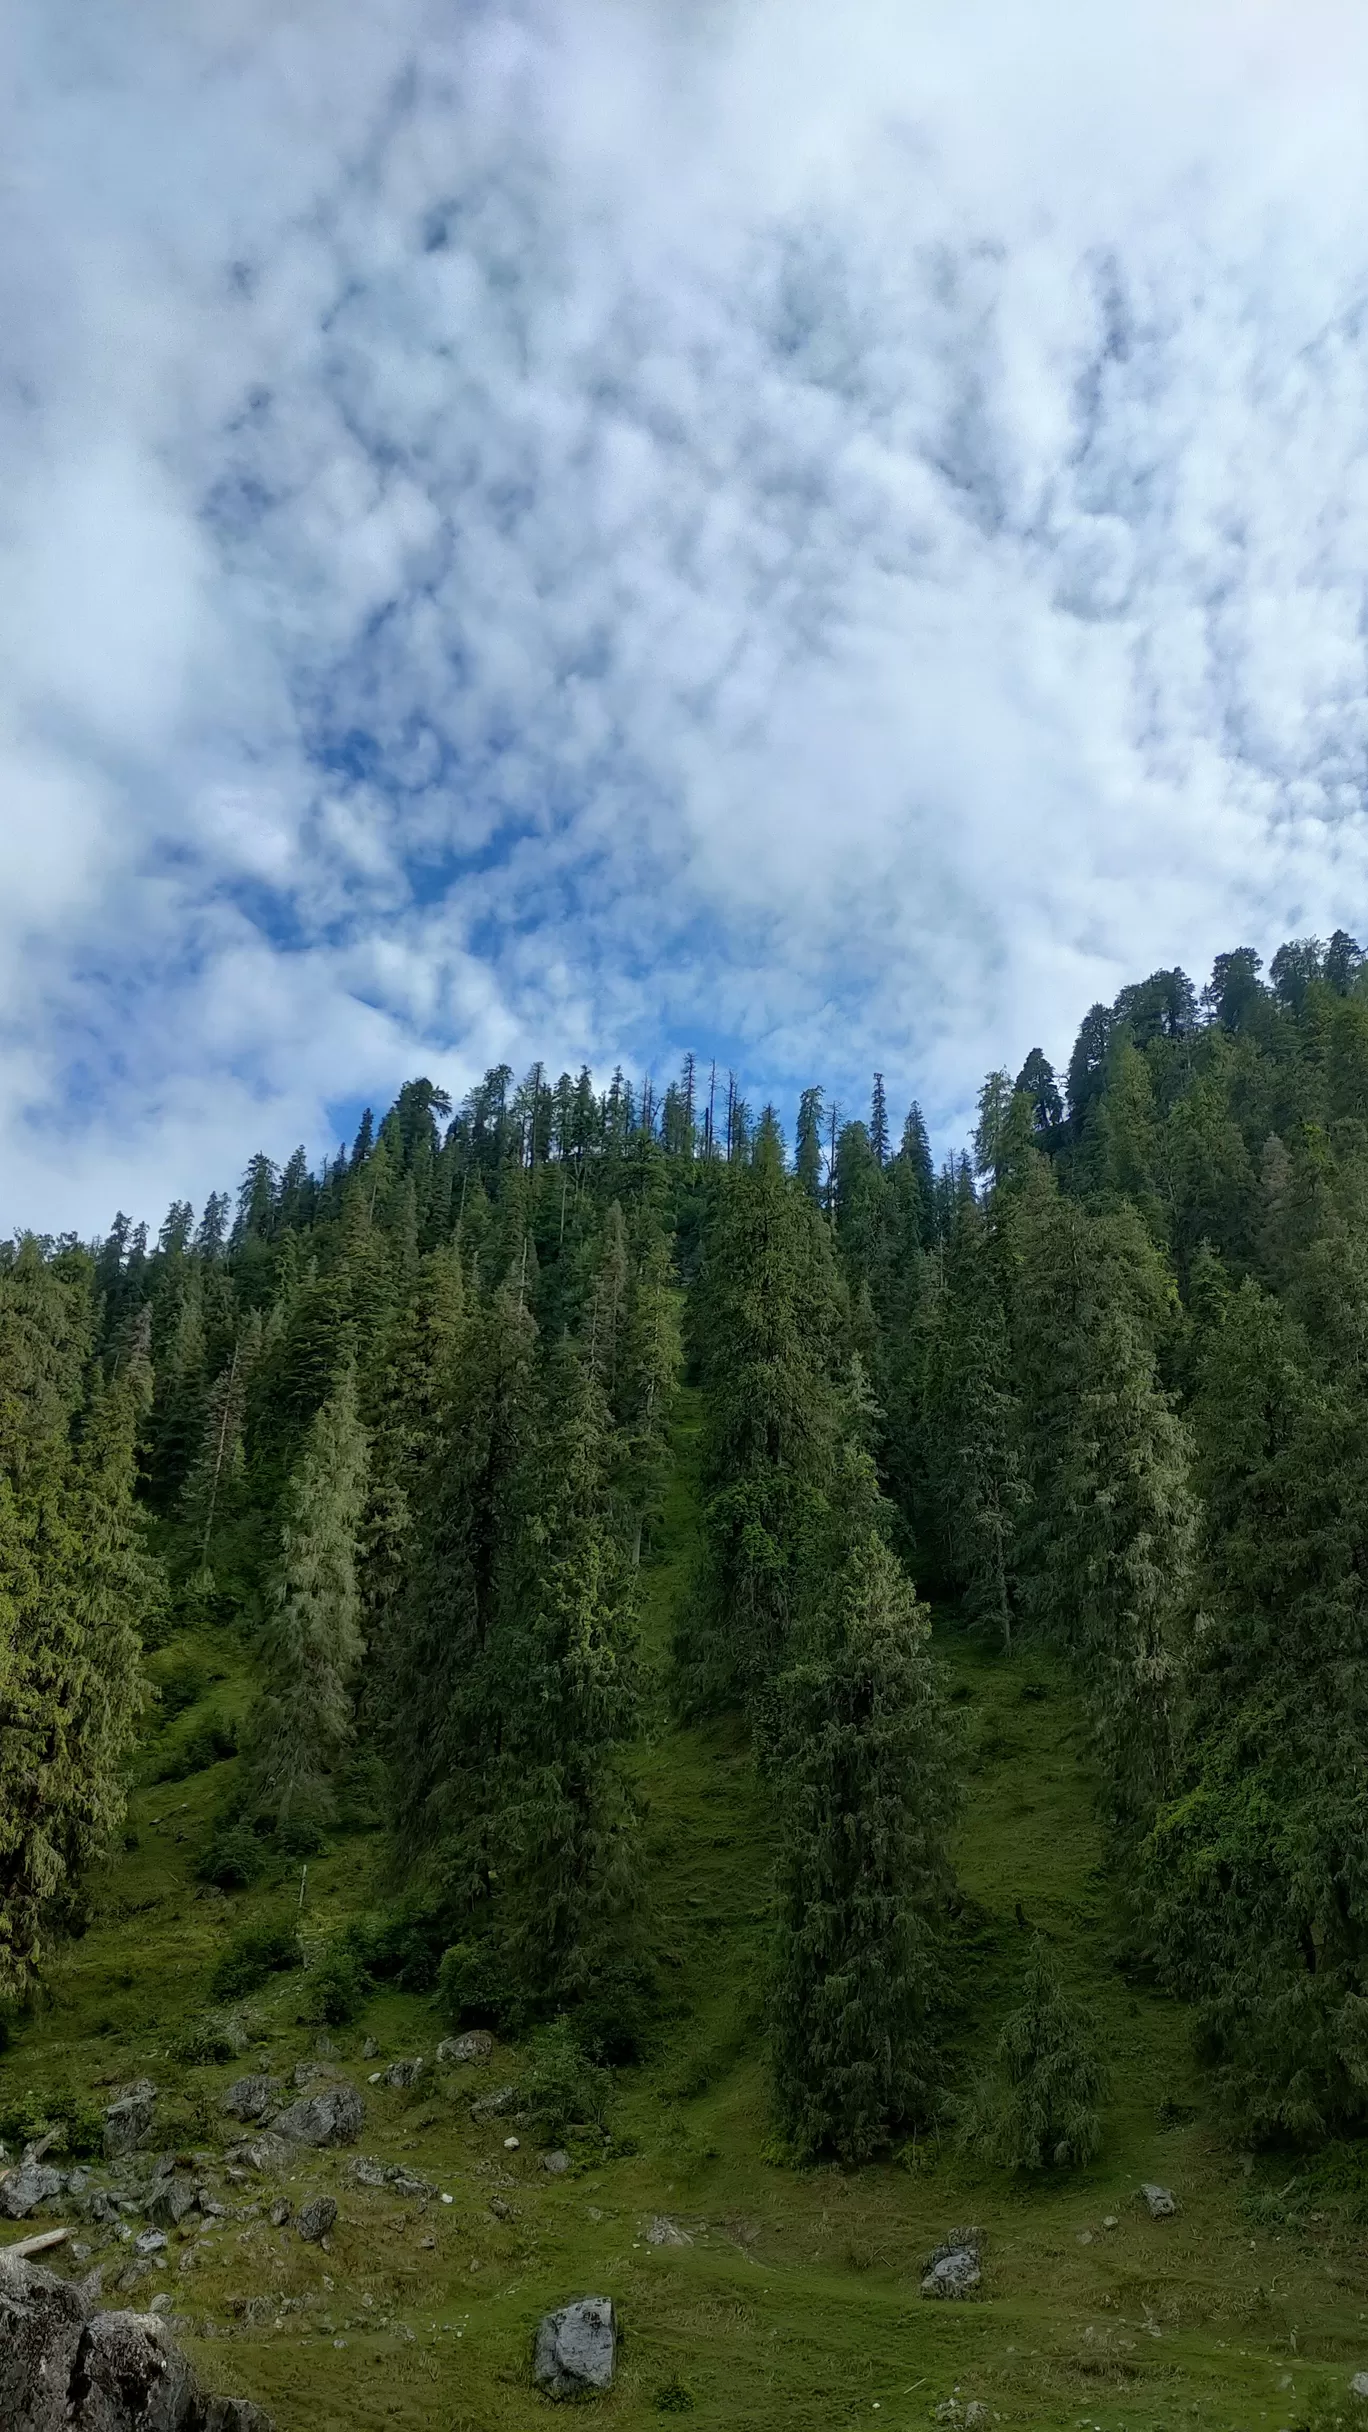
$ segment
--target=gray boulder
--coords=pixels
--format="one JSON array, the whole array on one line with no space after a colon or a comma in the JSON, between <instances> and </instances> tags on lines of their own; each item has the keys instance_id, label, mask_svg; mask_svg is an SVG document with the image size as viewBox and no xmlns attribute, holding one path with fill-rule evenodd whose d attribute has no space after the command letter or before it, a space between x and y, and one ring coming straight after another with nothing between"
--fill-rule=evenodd
<instances>
[{"instance_id":1,"label":"gray boulder","mask_svg":"<svg viewBox=\"0 0 1368 2432\"><path fill-rule=\"evenodd\" d=\"M1350 2395L1359 2401L1368 2401L1368 2372L1361 2371L1354 2374L1349 2384Z\"/></svg>"},{"instance_id":2,"label":"gray boulder","mask_svg":"<svg viewBox=\"0 0 1368 2432\"><path fill-rule=\"evenodd\" d=\"M470 2119L477 2124L487 2119L500 2116L513 2109L518 2099L516 2086L510 2084L497 2089L478 2099L470 2107Z\"/></svg>"},{"instance_id":3,"label":"gray boulder","mask_svg":"<svg viewBox=\"0 0 1368 2432\"><path fill-rule=\"evenodd\" d=\"M186 2215L194 2209L197 2199L195 2186L184 2176L173 2176L161 2181L156 2188L148 2207L150 2219L163 2229L170 2230L177 2228Z\"/></svg>"},{"instance_id":4,"label":"gray boulder","mask_svg":"<svg viewBox=\"0 0 1368 2432\"><path fill-rule=\"evenodd\" d=\"M646 2242L651 2246L680 2248L692 2245L692 2237L680 2228L674 2220L666 2216L655 2216L648 2223L645 2230Z\"/></svg>"},{"instance_id":5,"label":"gray boulder","mask_svg":"<svg viewBox=\"0 0 1368 2432\"><path fill-rule=\"evenodd\" d=\"M277 2135L302 2144L319 2147L355 2143L364 2121L365 2107L359 2093L345 2082L296 2101L271 2123Z\"/></svg>"},{"instance_id":6,"label":"gray boulder","mask_svg":"<svg viewBox=\"0 0 1368 2432\"><path fill-rule=\"evenodd\" d=\"M12 2254L0 2254L0 2423L6 2432L275 2432L271 2418L246 2400L206 2399L199 2393L192 2368L158 2315L96 2310L98 2275L78 2286Z\"/></svg>"},{"instance_id":7,"label":"gray boulder","mask_svg":"<svg viewBox=\"0 0 1368 2432\"><path fill-rule=\"evenodd\" d=\"M544 2172L553 2176L565 2175L571 2169L571 2156L563 2149L553 2149L543 2153L540 2158L541 2167Z\"/></svg>"},{"instance_id":8,"label":"gray boulder","mask_svg":"<svg viewBox=\"0 0 1368 2432\"><path fill-rule=\"evenodd\" d=\"M296 2221L297 2233L303 2241L316 2243L323 2240L332 2229L336 2221L338 2208L334 2199L326 2195L317 2195L300 2208Z\"/></svg>"},{"instance_id":9,"label":"gray boulder","mask_svg":"<svg viewBox=\"0 0 1368 2432\"><path fill-rule=\"evenodd\" d=\"M266 2132L253 2138L241 2141L228 2148L225 2161L241 2170L266 2173L280 2171L291 2158L291 2148L283 2137Z\"/></svg>"},{"instance_id":10,"label":"gray boulder","mask_svg":"<svg viewBox=\"0 0 1368 2432\"><path fill-rule=\"evenodd\" d=\"M49 2271L0 2254L0 2420L9 2432L65 2432L69 2388L85 2326L86 2309L76 2288Z\"/></svg>"},{"instance_id":11,"label":"gray boulder","mask_svg":"<svg viewBox=\"0 0 1368 2432\"><path fill-rule=\"evenodd\" d=\"M64 2192L65 2182L63 2175L40 2162L26 2162L7 2173L0 2185L0 2212L13 2221L24 2219L41 2204L47 2203Z\"/></svg>"},{"instance_id":12,"label":"gray boulder","mask_svg":"<svg viewBox=\"0 0 1368 2432\"><path fill-rule=\"evenodd\" d=\"M981 2283L981 2254L978 2230L962 2229L956 2231L926 2259L920 2286L922 2297L936 2299L957 2299L969 2296Z\"/></svg>"},{"instance_id":13,"label":"gray boulder","mask_svg":"<svg viewBox=\"0 0 1368 2432\"><path fill-rule=\"evenodd\" d=\"M439 2064L454 2066L483 2062L489 2058L494 2048L494 2038L488 2030L471 2030L438 2043L436 2057Z\"/></svg>"},{"instance_id":14,"label":"gray boulder","mask_svg":"<svg viewBox=\"0 0 1368 2432\"><path fill-rule=\"evenodd\" d=\"M247 2074L235 2080L223 2096L221 2106L223 2112L245 2124L261 2119L281 2089L281 2081L264 2074Z\"/></svg>"},{"instance_id":15,"label":"gray boulder","mask_svg":"<svg viewBox=\"0 0 1368 2432\"><path fill-rule=\"evenodd\" d=\"M150 2080L143 2079L126 2088L105 2111L103 2141L106 2158L117 2158L133 2150L150 2129L157 2091Z\"/></svg>"},{"instance_id":16,"label":"gray boulder","mask_svg":"<svg viewBox=\"0 0 1368 2432\"><path fill-rule=\"evenodd\" d=\"M1175 2217L1179 2208L1173 2192L1155 2183L1141 2183L1140 2194L1153 2220L1160 2220Z\"/></svg>"},{"instance_id":17,"label":"gray boulder","mask_svg":"<svg viewBox=\"0 0 1368 2432\"><path fill-rule=\"evenodd\" d=\"M588 2296L542 2318L536 2336L533 2367L534 2380L550 2397L571 2398L609 2389L615 2370L616 2326L612 2300Z\"/></svg>"},{"instance_id":18,"label":"gray boulder","mask_svg":"<svg viewBox=\"0 0 1368 2432\"><path fill-rule=\"evenodd\" d=\"M400 2090L408 2089L415 2084L424 2071L425 2061L422 2056L396 2061L380 2074L380 2082L388 2087Z\"/></svg>"}]
</instances>

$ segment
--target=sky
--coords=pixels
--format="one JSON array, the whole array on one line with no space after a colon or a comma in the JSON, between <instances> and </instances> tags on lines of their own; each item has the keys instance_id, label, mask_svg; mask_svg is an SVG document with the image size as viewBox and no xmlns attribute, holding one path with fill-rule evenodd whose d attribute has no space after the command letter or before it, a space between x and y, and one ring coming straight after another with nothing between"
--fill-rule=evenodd
<instances>
[{"instance_id":1,"label":"sky","mask_svg":"<svg viewBox=\"0 0 1368 2432\"><path fill-rule=\"evenodd\" d=\"M328 1154L363 1103L426 1071L458 1097L490 1063L672 1074L685 1048L735 1067L754 1103L817 1081L853 1108L882 1068L895 1114L915 1093L942 1147L963 1136L982 1075L1040 1045L1061 1064L1087 1006L1154 968L1342 927L1367 938L1368 13L1338 0L918 0L366 0L134 0L10 0L0 46L0 1226L91 1232L233 1182L251 1152Z\"/></svg>"}]
</instances>

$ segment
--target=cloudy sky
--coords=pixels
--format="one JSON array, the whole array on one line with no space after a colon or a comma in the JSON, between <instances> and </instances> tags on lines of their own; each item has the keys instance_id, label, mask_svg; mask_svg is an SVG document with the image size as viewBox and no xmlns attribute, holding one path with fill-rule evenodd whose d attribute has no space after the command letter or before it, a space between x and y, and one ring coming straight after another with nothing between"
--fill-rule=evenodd
<instances>
[{"instance_id":1,"label":"cloudy sky","mask_svg":"<svg viewBox=\"0 0 1368 2432\"><path fill-rule=\"evenodd\" d=\"M251 1149L327 1151L358 1105L424 1069L458 1092L491 1061L672 1069L685 1046L736 1065L756 1099L819 1078L848 1101L881 1064L896 1105L916 1091L948 1146L987 1066L1066 1050L1087 1004L1155 966L1344 925L1367 936L1368 22L1360 0L860 0L212 0L11 0L0 42L0 769L0 1223L91 1229L233 1179Z\"/></svg>"}]
</instances>

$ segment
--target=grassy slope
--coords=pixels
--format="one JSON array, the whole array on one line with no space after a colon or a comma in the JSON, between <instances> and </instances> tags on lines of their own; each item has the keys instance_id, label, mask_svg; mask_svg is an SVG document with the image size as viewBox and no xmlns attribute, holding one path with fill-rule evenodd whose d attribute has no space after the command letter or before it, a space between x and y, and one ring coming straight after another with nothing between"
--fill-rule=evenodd
<instances>
[{"instance_id":1,"label":"grassy slope","mask_svg":"<svg viewBox=\"0 0 1368 2432\"><path fill-rule=\"evenodd\" d=\"M683 2383L697 2425L817 2432L862 2421L920 2427L950 2394L984 2400L1004 2425L1125 2427L1330 2425L1349 2412L1345 2383L1368 2355L1355 2156L1333 2156L1322 2205L1286 2185L1297 2165L1243 2167L1204 2112L1182 2014L1116 1971L1116 1921L1098 1857L1084 1729L1065 1683L1039 1657L991 1658L947 1629L940 1635L973 1756L959 1867L968 1898L965 2007L956 2032L961 2069L984 2054L1026 1948L1015 1908L1051 1935L1102 2021L1115 2071L1105 2146L1096 2167L1056 2188L1017 2188L933 2145L878 2170L795 2174L769 2161L758 2025L769 1845L767 1814L734 1731L657 1728L640 1756L663 1968L675 2012L651 2065L624 2078L616 2125L639 2149L551 2182L528 2147L506 2156L501 2122L472 2126L469 2097L515 2072L512 2055L401 2095L374 2089L362 2149L418 2168L454 2198L427 2208L349 2185L342 2156L301 2164L294 2191L333 2184L343 2208L328 2255L258 2220L229 2224L191 2274L169 2276L209 2386L249 2393L276 2410L283 2432L395 2425L458 2432L524 2427L544 2412L526 2379L530 2332L542 2309L591 2290L616 2298L624 2331L619 2384L599 2415L624 2428L658 2420L656 2399ZM0 2095L41 2083L112 2084L145 2071L180 2102L185 2144L217 2143L216 2094L234 2068L192 2069L167 2058L168 2043L203 2005L211 1960L243 1919L296 1897L291 1884L230 1898L195 1886L191 1869L228 1774L221 1768L137 1793L130 1821L139 1838L98 1889L98 1920L55 1971L51 2004L0 2062ZM685 1400L663 1560L648 1576L644 1638L660 1663L691 1551L696 1416ZM918 2298L921 2259L950 2227L970 2220L987 2232L984 2301L937 2307ZM310 1867L307 1918L323 1932L370 1899L380 1864L376 1843L352 1838ZM384 2057L433 2049L441 2028L423 2000L385 1993L333 2041L361 2079L361 2037L375 2035ZM244 2066L291 2062L313 2050L313 2032L296 2021L299 1979L284 1977L257 2003L262 2039ZM1184 2205L1178 2221L1152 2225L1135 2198L1142 2177L1173 2185ZM642 2225L664 2211L692 2234L689 2248L652 2249ZM218 1707L247 1694L241 1678L211 1692Z\"/></svg>"}]
</instances>

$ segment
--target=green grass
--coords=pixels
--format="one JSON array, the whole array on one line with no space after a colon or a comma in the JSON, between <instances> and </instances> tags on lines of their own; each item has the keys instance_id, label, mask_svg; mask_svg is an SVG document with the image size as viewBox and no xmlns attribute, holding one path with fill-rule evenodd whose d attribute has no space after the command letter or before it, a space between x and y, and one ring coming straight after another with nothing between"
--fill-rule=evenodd
<instances>
[{"instance_id":1,"label":"green grass","mask_svg":"<svg viewBox=\"0 0 1368 2432\"><path fill-rule=\"evenodd\" d=\"M771 2159L760 2031L772 1823L735 1726L675 1731L660 1700L639 1757L666 2018L648 2063L621 2074L607 2159L585 2139L568 2178L547 2179L529 2145L504 2153L505 2120L471 2124L470 2097L516 2072L515 2054L396 2093L370 2087L362 2151L409 2164L454 2198L428 2207L350 2183L344 2155L299 2163L291 2193L333 2186L342 2210L328 2255L259 2220L224 2225L215 2259L169 2281L207 2385L257 2397L289 2432L396 2426L452 2432L522 2432L549 2412L529 2386L530 2336L542 2310L585 2292L612 2295L624 2330L618 2384L596 2413L623 2432L683 2410L697 2427L818 2432L849 2426L924 2427L952 2395L983 2401L1002 2424L1128 2432L1333 2425L1354 2415L1346 2383L1368 2357L1362 2250L1368 2176L1357 2148L1250 2162L1224 2138L1193 2064L1183 2012L1121 1971L1122 1921L1102 1861L1085 1724L1064 1677L1035 1652L999 1659L945 1623L937 1637L965 1728L969 1794L960 1839L962 1993L951 2058L962 2083L983 2060L1018 1979L1031 1929L1046 1932L1099 2022L1114 2076L1097 2164L1055 2186L1018 2186L931 2139L877 2169L794 2172ZM54 1968L47 2007L23 2027L0 2065L4 2107L46 2087L104 2088L147 2071L166 2092L167 2143L221 2143L217 2095L239 2068L290 2064L314 2049L297 1974L275 1976L248 2004L257 2038L239 2064L196 2068L173 2057L227 1943L244 1925L298 1906L300 1869L231 1896L196 1884L193 1871L233 1767L154 1784L151 1748L129 1814L136 1841L92 1888L92 1924ZM644 1582L643 1646L660 1672L696 1529L697 1413L684 1397L660 1555ZM376 1837L356 1836L310 1862L302 1916L306 1939L328 1935L382 1895L382 1849ZM384 1990L332 2041L364 2087L363 2036L389 2057L434 2050L442 2026L425 1999ZM986 2235L982 2301L932 2306L917 2293L922 2260L948 2229L972 2220ZM208 1711L239 1712L249 1686L225 1642L209 1636L157 1659L166 1668L187 1651L229 1674L167 1728L182 1736ZM1154 2225L1136 2198L1142 2178L1172 2185L1183 2204L1178 2220ZM694 2243L656 2250L642 2234L654 2214L671 2215Z\"/></svg>"}]
</instances>

